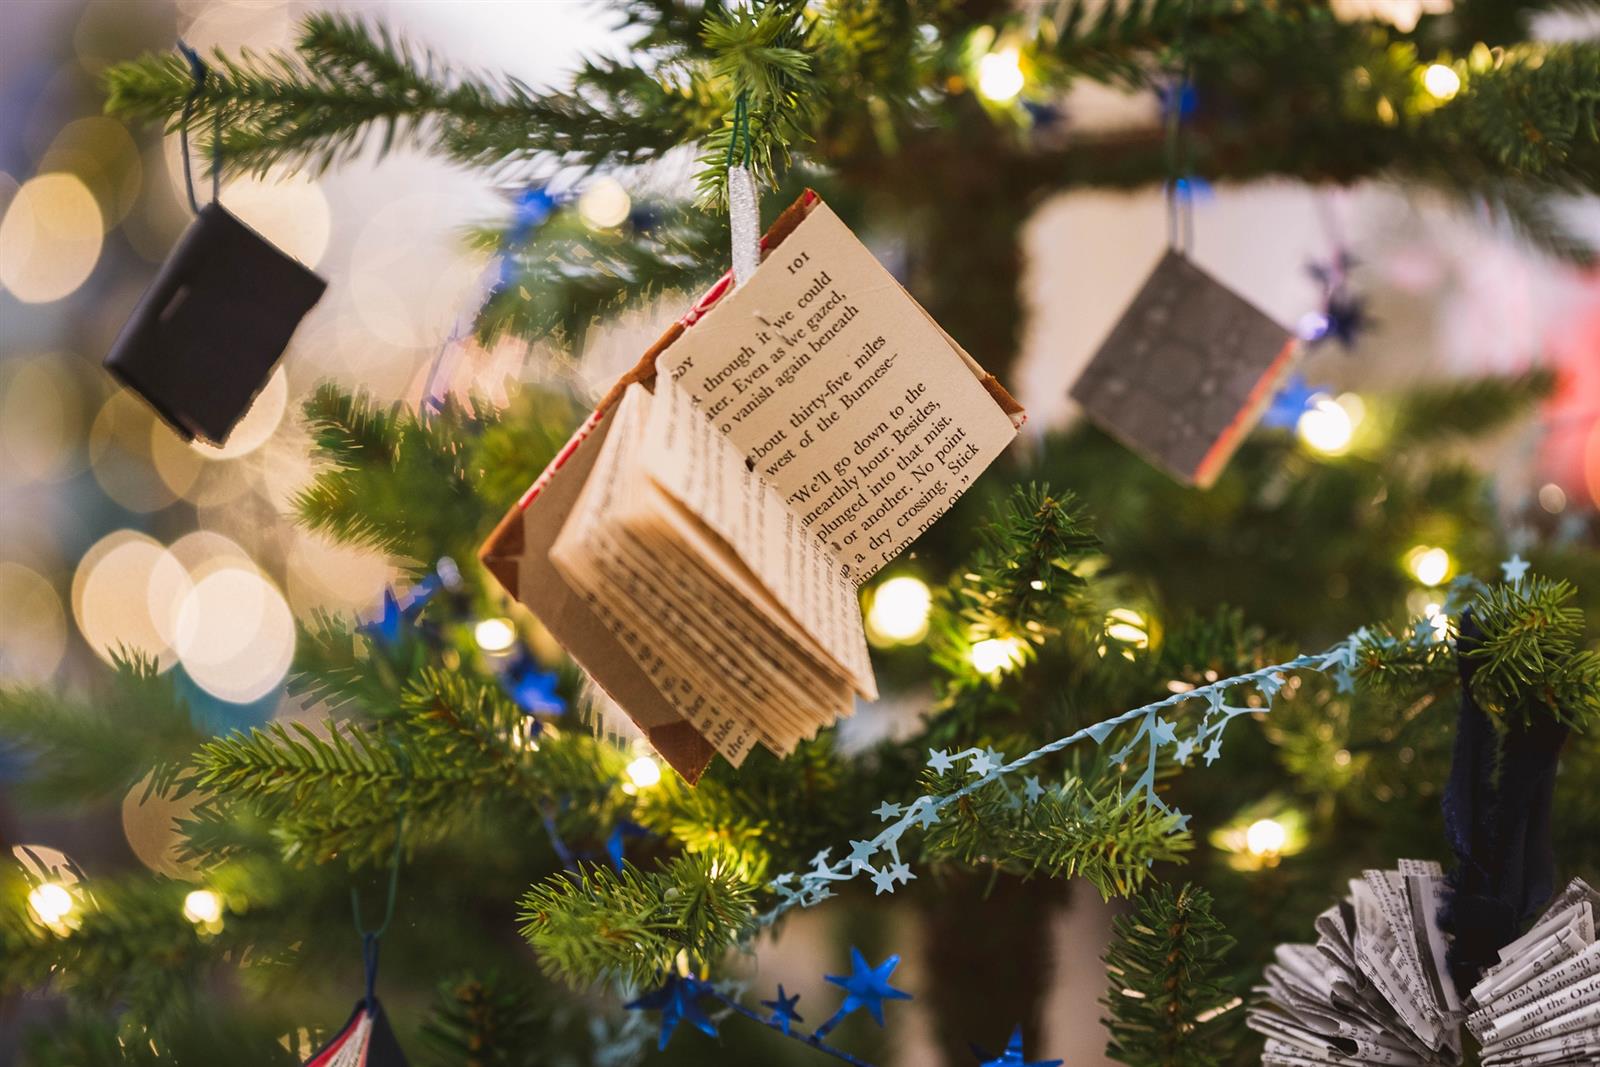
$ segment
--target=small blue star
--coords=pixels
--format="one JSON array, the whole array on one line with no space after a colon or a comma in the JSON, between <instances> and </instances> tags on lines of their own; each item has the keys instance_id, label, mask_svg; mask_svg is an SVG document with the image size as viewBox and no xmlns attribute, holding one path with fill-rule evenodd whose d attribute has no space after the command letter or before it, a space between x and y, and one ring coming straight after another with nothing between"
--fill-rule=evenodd
<instances>
[{"instance_id":1,"label":"small blue star","mask_svg":"<svg viewBox=\"0 0 1600 1067\"><path fill-rule=\"evenodd\" d=\"M1216 761L1221 756L1222 737L1220 732L1212 741L1204 754L1205 761L1208 767Z\"/></svg>"},{"instance_id":2,"label":"small blue star","mask_svg":"<svg viewBox=\"0 0 1600 1067\"><path fill-rule=\"evenodd\" d=\"M939 812L937 807L930 799L927 804L921 805L916 817L916 825L923 829L932 828L939 820Z\"/></svg>"},{"instance_id":3,"label":"small blue star","mask_svg":"<svg viewBox=\"0 0 1600 1067\"><path fill-rule=\"evenodd\" d=\"M980 777L985 776L997 769L999 765L994 759L989 751L979 751L971 757L968 766L968 773Z\"/></svg>"},{"instance_id":4,"label":"small blue star","mask_svg":"<svg viewBox=\"0 0 1600 1067\"><path fill-rule=\"evenodd\" d=\"M847 859L851 865L850 869L852 874L864 868L869 870L873 868L868 861L879 850L879 846L872 840L852 840L850 853Z\"/></svg>"},{"instance_id":5,"label":"small blue star","mask_svg":"<svg viewBox=\"0 0 1600 1067\"><path fill-rule=\"evenodd\" d=\"M1520 553L1515 553L1511 558L1500 564L1505 580L1515 585L1522 581L1530 567L1530 563L1520 557Z\"/></svg>"},{"instance_id":6,"label":"small blue star","mask_svg":"<svg viewBox=\"0 0 1600 1067\"><path fill-rule=\"evenodd\" d=\"M812 861L813 869L812 873L822 875L831 875L829 856L832 849L823 849L813 857Z\"/></svg>"},{"instance_id":7,"label":"small blue star","mask_svg":"<svg viewBox=\"0 0 1600 1067\"><path fill-rule=\"evenodd\" d=\"M1255 683L1266 703L1270 707L1284 683L1283 675L1275 673L1269 673L1255 679Z\"/></svg>"},{"instance_id":8,"label":"small blue star","mask_svg":"<svg viewBox=\"0 0 1600 1067\"><path fill-rule=\"evenodd\" d=\"M1031 804L1041 799L1045 791L1035 776L1025 776L1024 781L1024 790L1027 803Z\"/></svg>"},{"instance_id":9,"label":"small blue star","mask_svg":"<svg viewBox=\"0 0 1600 1067\"><path fill-rule=\"evenodd\" d=\"M1014 1030L1005 1051L997 1057L990 1058L988 1054L974 1047L973 1052L983 1061L979 1067L1061 1067L1063 1060L1034 1061L1025 1061L1023 1050L1023 1034L1020 1023Z\"/></svg>"},{"instance_id":10,"label":"small blue star","mask_svg":"<svg viewBox=\"0 0 1600 1067\"><path fill-rule=\"evenodd\" d=\"M786 1036L790 1034L792 1022L804 1022L803 1017L797 1012L795 1007L800 995L786 996L783 985L779 983L776 1000L759 1002L765 1007L772 1009L772 1017L769 1021L770 1025L779 1027Z\"/></svg>"},{"instance_id":11,"label":"small blue star","mask_svg":"<svg viewBox=\"0 0 1600 1067\"><path fill-rule=\"evenodd\" d=\"M875 887L875 896L887 892L893 893L896 882L892 871L888 865L880 869L873 869L868 865L867 869L872 872L871 879Z\"/></svg>"},{"instance_id":12,"label":"small blue star","mask_svg":"<svg viewBox=\"0 0 1600 1067\"><path fill-rule=\"evenodd\" d=\"M679 1023L687 1020L710 1037L715 1037L719 1034L714 1023L700 1008L698 1002L701 995L700 983L694 979L671 975L663 986L625 1005L628 1010L659 1010L661 1014L658 1050L664 1050Z\"/></svg>"},{"instance_id":13,"label":"small blue star","mask_svg":"<svg viewBox=\"0 0 1600 1067\"><path fill-rule=\"evenodd\" d=\"M901 805L884 801L874 812L880 819L886 822L899 817L903 814L904 810Z\"/></svg>"},{"instance_id":14,"label":"small blue star","mask_svg":"<svg viewBox=\"0 0 1600 1067\"><path fill-rule=\"evenodd\" d=\"M1190 737L1178 742L1174 752L1174 759L1181 764L1186 762L1198 744L1199 737Z\"/></svg>"},{"instance_id":15,"label":"small blue star","mask_svg":"<svg viewBox=\"0 0 1600 1067\"><path fill-rule=\"evenodd\" d=\"M1354 693L1355 688L1353 675L1348 668L1341 668L1333 673L1337 693Z\"/></svg>"},{"instance_id":16,"label":"small blue star","mask_svg":"<svg viewBox=\"0 0 1600 1067\"><path fill-rule=\"evenodd\" d=\"M889 985L889 978L899 961L899 955L892 955L876 967L870 967L858 949L851 947L851 974L847 976L824 975L827 982L843 987L847 995L839 1011L839 1015L848 1015L861 1008L866 1008L880 1027L884 1025L882 1000L912 999L911 995Z\"/></svg>"},{"instance_id":17,"label":"small blue star","mask_svg":"<svg viewBox=\"0 0 1600 1067\"><path fill-rule=\"evenodd\" d=\"M947 772L953 765L955 759L944 749L937 750L929 749L929 759L926 765L936 773L942 774Z\"/></svg>"},{"instance_id":18,"label":"small blue star","mask_svg":"<svg viewBox=\"0 0 1600 1067\"><path fill-rule=\"evenodd\" d=\"M399 641L404 617L393 589L386 586L384 590L381 613L376 618L360 625L358 630L372 640L386 648L391 647Z\"/></svg>"},{"instance_id":19,"label":"small blue star","mask_svg":"<svg viewBox=\"0 0 1600 1067\"><path fill-rule=\"evenodd\" d=\"M912 873L908 865L902 862L895 862L890 869L890 873L892 878L903 884L915 879L916 876Z\"/></svg>"},{"instance_id":20,"label":"small blue star","mask_svg":"<svg viewBox=\"0 0 1600 1067\"><path fill-rule=\"evenodd\" d=\"M558 673L542 670L536 660L524 650L520 650L499 676L500 686L527 715L558 715L564 713L566 705L556 691L559 680Z\"/></svg>"},{"instance_id":21,"label":"small blue star","mask_svg":"<svg viewBox=\"0 0 1600 1067\"><path fill-rule=\"evenodd\" d=\"M1187 830L1192 819L1190 814L1179 811L1175 813L1179 816L1174 824L1174 832L1180 832Z\"/></svg>"},{"instance_id":22,"label":"small blue star","mask_svg":"<svg viewBox=\"0 0 1600 1067\"><path fill-rule=\"evenodd\" d=\"M1152 732L1154 742L1157 746L1176 742L1176 724L1169 721L1163 717L1157 716L1154 721Z\"/></svg>"}]
</instances>

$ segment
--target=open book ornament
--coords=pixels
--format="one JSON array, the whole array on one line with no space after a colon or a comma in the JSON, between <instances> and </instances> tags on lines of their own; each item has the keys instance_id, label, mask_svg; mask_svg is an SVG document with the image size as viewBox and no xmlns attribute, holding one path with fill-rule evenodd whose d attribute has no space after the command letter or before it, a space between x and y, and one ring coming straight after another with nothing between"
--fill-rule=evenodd
<instances>
[{"instance_id":1,"label":"open book ornament","mask_svg":"<svg viewBox=\"0 0 1600 1067\"><path fill-rule=\"evenodd\" d=\"M764 261L737 289L728 274L657 342L615 386L498 526L479 554L488 569L534 613L680 774L694 783L717 752L737 766L757 743L781 755L876 693L855 590L943 514L1013 439L1024 417L1020 406L934 323L820 199L810 191L786 211L763 239Z\"/></svg>"},{"instance_id":2,"label":"open book ornament","mask_svg":"<svg viewBox=\"0 0 1600 1067\"><path fill-rule=\"evenodd\" d=\"M1180 254L1169 249L1071 389L1071 394L1093 423L1183 483L1204 488L1212 484L1238 446L1263 413L1291 365L1299 343L1291 333Z\"/></svg>"},{"instance_id":3,"label":"open book ornament","mask_svg":"<svg viewBox=\"0 0 1600 1067\"><path fill-rule=\"evenodd\" d=\"M144 399L180 435L221 445L267 381L300 321L322 295L327 283L214 202L204 205L138 303L103 364L121 382Z\"/></svg>"}]
</instances>

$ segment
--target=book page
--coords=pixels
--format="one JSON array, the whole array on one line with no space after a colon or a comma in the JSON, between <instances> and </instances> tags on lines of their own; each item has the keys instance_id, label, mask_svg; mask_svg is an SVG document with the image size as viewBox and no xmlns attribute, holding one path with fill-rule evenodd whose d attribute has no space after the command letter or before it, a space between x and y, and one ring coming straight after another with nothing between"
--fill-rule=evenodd
<instances>
[{"instance_id":1,"label":"book page","mask_svg":"<svg viewBox=\"0 0 1600 1067\"><path fill-rule=\"evenodd\" d=\"M953 503L1010 442L1017 431L965 359L919 306L826 205L818 202L745 284L722 299L657 358L658 373L675 381L763 480L773 486L803 528L838 557L844 576L858 585L895 557Z\"/></svg>"},{"instance_id":2,"label":"book page","mask_svg":"<svg viewBox=\"0 0 1600 1067\"><path fill-rule=\"evenodd\" d=\"M738 767L756 739L757 731L725 701L715 699L681 662L672 662L651 622L659 621L655 616L617 611L620 605L638 600L642 591L636 575L621 574L616 568L602 566L616 557L619 549L605 534L606 516L620 510L643 474L637 463L644 422L642 389L635 389L622 399L599 455L565 525L550 550L550 560L557 570L585 599L589 607L650 678L666 701L731 763Z\"/></svg>"},{"instance_id":3,"label":"book page","mask_svg":"<svg viewBox=\"0 0 1600 1067\"><path fill-rule=\"evenodd\" d=\"M799 627L799 637L808 638L846 675L861 695L871 700L877 696L855 587L840 571L837 560L809 537L773 488L747 469L734 446L699 415L689 395L666 378L658 378L643 446L643 461L651 478L724 542ZM715 546L705 545L699 555L714 562ZM727 573L723 580L738 586L742 575Z\"/></svg>"}]
</instances>

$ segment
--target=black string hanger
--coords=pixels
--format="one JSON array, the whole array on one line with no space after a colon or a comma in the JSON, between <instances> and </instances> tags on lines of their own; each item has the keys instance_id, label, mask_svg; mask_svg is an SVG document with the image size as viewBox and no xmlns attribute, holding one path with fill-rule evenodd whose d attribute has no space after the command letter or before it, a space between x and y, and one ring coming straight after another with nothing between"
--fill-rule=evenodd
<instances>
[{"instance_id":1,"label":"black string hanger","mask_svg":"<svg viewBox=\"0 0 1600 1067\"><path fill-rule=\"evenodd\" d=\"M179 38L177 45L179 51L189 63L194 85L185 99L180 121L180 138L182 151L183 171L188 202L194 214L199 215L201 210L196 195L192 174L189 128L193 112L203 97L210 71L195 49ZM212 203L220 200L220 181L222 169L222 110L219 106L213 112L212 177Z\"/></svg>"}]
</instances>

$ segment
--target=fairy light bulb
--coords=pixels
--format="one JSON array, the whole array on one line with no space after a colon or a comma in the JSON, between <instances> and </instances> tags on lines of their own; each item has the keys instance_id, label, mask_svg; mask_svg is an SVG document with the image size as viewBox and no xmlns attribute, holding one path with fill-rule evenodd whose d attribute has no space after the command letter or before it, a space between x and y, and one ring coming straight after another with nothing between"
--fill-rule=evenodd
<instances>
[{"instance_id":1,"label":"fairy light bulb","mask_svg":"<svg viewBox=\"0 0 1600 1067\"><path fill-rule=\"evenodd\" d=\"M641 755L628 764L625 770L626 775L637 788L648 788L658 784L661 778L661 771L659 765L649 755Z\"/></svg>"},{"instance_id":2,"label":"fairy light bulb","mask_svg":"<svg viewBox=\"0 0 1600 1067\"><path fill-rule=\"evenodd\" d=\"M1021 661L1022 645L1014 638L990 638L975 643L969 651L969 661L980 674L989 675L1000 673L1015 667Z\"/></svg>"},{"instance_id":3,"label":"fairy light bulb","mask_svg":"<svg viewBox=\"0 0 1600 1067\"><path fill-rule=\"evenodd\" d=\"M1288 835L1286 828L1277 820L1265 818L1252 823L1246 830L1246 847L1251 854L1258 857L1274 856L1280 854L1287 843Z\"/></svg>"},{"instance_id":4,"label":"fairy light bulb","mask_svg":"<svg viewBox=\"0 0 1600 1067\"><path fill-rule=\"evenodd\" d=\"M1025 78L1021 65L1020 51L1012 46L984 55L978 65L978 91L986 99L995 103L1007 103L1015 99L1025 86Z\"/></svg>"},{"instance_id":5,"label":"fairy light bulb","mask_svg":"<svg viewBox=\"0 0 1600 1067\"><path fill-rule=\"evenodd\" d=\"M47 927L60 928L75 906L75 901L67 889L58 883L47 882L34 887L27 896L29 908L41 923Z\"/></svg>"},{"instance_id":6,"label":"fairy light bulb","mask_svg":"<svg viewBox=\"0 0 1600 1067\"><path fill-rule=\"evenodd\" d=\"M583 221L593 229L605 230L614 228L626 220L631 209L631 198L620 182L610 177L601 177L592 183L580 196L577 203L577 210Z\"/></svg>"},{"instance_id":7,"label":"fairy light bulb","mask_svg":"<svg viewBox=\"0 0 1600 1067\"><path fill-rule=\"evenodd\" d=\"M1461 89L1461 78L1451 67L1435 63L1426 68L1423 75L1423 84L1428 93L1435 98L1442 101L1452 99Z\"/></svg>"},{"instance_id":8,"label":"fairy light bulb","mask_svg":"<svg viewBox=\"0 0 1600 1067\"><path fill-rule=\"evenodd\" d=\"M474 638L479 647L487 652L494 653L503 652L511 648L515 641L516 635L514 626L508 618L491 618L480 621L474 628Z\"/></svg>"},{"instance_id":9,"label":"fairy light bulb","mask_svg":"<svg viewBox=\"0 0 1600 1067\"><path fill-rule=\"evenodd\" d=\"M1105 632L1108 637L1137 648L1146 648L1149 644L1149 635L1148 622L1142 614L1130 608L1116 608L1106 615Z\"/></svg>"},{"instance_id":10,"label":"fairy light bulb","mask_svg":"<svg viewBox=\"0 0 1600 1067\"><path fill-rule=\"evenodd\" d=\"M1310 448L1326 455L1339 455L1349 447L1354 431L1354 422L1349 411L1335 399L1319 395L1297 421L1297 432L1302 441Z\"/></svg>"},{"instance_id":11,"label":"fairy light bulb","mask_svg":"<svg viewBox=\"0 0 1600 1067\"><path fill-rule=\"evenodd\" d=\"M927 634L931 609L931 592L925 582L913 576L899 576L885 581L874 591L866 622L869 634L887 643L911 643L919 640Z\"/></svg>"},{"instance_id":12,"label":"fairy light bulb","mask_svg":"<svg viewBox=\"0 0 1600 1067\"><path fill-rule=\"evenodd\" d=\"M1406 556L1406 567L1421 585L1428 587L1438 586L1448 578L1452 569L1453 562L1448 552L1444 548L1421 545L1417 545Z\"/></svg>"},{"instance_id":13,"label":"fairy light bulb","mask_svg":"<svg viewBox=\"0 0 1600 1067\"><path fill-rule=\"evenodd\" d=\"M198 889L188 893L185 898L182 911L185 918L197 926L208 927L219 924L222 917L223 905L220 895L210 889Z\"/></svg>"}]
</instances>

